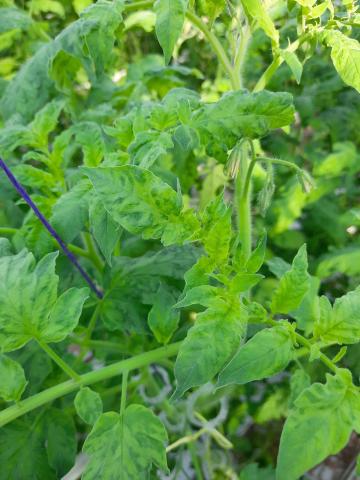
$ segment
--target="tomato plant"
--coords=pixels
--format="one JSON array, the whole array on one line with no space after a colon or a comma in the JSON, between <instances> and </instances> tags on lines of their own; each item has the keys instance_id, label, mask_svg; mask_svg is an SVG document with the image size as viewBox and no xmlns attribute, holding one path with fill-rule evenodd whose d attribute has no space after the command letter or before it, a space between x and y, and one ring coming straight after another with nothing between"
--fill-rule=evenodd
<instances>
[{"instance_id":1,"label":"tomato plant","mask_svg":"<svg viewBox=\"0 0 360 480\"><path fill-rule=\"evenodd\" d=\"M32 0L27 3L0 0L0 207L0 480L81 478L101 480L160 478L296 480L348 446L360 430L359 349L360 333L359 162L360 22L356 2L324 0L142 0L136 1Z\"/></svg>"}]
</instances>

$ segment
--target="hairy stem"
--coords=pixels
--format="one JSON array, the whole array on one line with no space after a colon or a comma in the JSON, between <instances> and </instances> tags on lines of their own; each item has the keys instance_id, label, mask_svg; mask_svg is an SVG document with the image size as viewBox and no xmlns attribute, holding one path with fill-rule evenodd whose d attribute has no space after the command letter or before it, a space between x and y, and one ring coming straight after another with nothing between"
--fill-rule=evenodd
<instances>
[{"instance_id":1,"label":"hairy stem","mask_svg":"<svg viewBox=\"0 0 360 480\"><path fill-rule=\"evenodd\" d=\"M46 390L21 401L0 412L0 427L45 404L72 392L77 390L82 386L90 385L113 377L121 374L126 371L134 370L176 355L182 342L178 342L170 345L153 350L113 364L80 376L79 381L71 380L54 386Z\"/></svg>"},{"instance_id":2,"label":"hairy stem","mask_svg":"<svg viewBox=\"0 0 360 480\"><path fill-rule=\"evenodd\" d=\"M240 156L240 168L236 178L235 189L235 196L237 209L238 229L238 235L242 248L245 261L251 256L252 234L251 207L251 193L249 188L245 191L246 181L250 165L247 143L242 143L239 147L238 155Z\"/></svg>"},{"instance_id":3,"label":"hairy stem","mask_svg":"<svg viewBox=\"0 0 360 480\"><path fill-rule=\"evenodd\" d=\"M120 410L120 415L123 415L126 407L127 392L128 380L128 374L129 374L128 370L125 370L122 375L121 395Z\"/></svg>"}]
</instances>

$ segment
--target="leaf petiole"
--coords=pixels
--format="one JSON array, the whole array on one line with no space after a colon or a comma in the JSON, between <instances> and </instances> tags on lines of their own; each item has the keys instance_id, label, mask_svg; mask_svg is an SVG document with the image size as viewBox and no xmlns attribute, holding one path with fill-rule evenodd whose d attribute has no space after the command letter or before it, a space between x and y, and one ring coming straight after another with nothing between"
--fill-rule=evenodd
<instances>
[{"instance_id":1,"label":"leaf petiole","mask_svg":"<svg viewBox=\"0 0 360 480\"><path fill-rule=\"evenodd\" d=\"M39 345L54 362L71 378L77 382L81 381L81 377L54 351L49 345L42 341L38 339L36 339L36 340Z\"/></svg>"}]
</instances>

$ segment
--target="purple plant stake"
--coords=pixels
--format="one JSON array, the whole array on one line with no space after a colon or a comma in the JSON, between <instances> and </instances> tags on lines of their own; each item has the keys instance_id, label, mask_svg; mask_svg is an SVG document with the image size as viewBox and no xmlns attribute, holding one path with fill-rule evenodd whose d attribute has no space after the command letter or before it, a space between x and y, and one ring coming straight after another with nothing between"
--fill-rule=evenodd
<instances>
[{"instance_id":1,"label":"purple plant stake","mask_svg":"<svg viewBox=\"0 0 360 480\"><path fill-rule=\"evenodd\" d=\"M96 286L93 281L87 273L82 267L73 253L68 248L65 243L42 214L25 189L17 180L2 158L0 158L0 166L7 176L9 180L16 190L33 211L43 225L59 245L62 251L79 272L89 286L99 299L103 299L103 294Z\"/></svg>"}]
</instances>

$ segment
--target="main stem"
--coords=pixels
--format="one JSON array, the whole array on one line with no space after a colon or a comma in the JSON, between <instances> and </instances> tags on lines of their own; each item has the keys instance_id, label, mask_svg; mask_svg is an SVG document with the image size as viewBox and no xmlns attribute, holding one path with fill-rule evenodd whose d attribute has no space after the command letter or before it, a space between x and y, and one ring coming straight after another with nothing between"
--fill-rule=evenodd
<instances>
[{"instance_id":1,"label":"main stem","mask_svg":"<svg viewBox=\"0 0 360 480\"><path fill-rule=\"evenodd\" d=\"M251 165L248 153L248 147L245 141L241 146L240 144L238 154L240 157L240 168L236 178L235 191L235 196L237 209L238 231L238 237L242 247L242 252L244 256L244 260L247 260L251 256L252 236L251 207L251 189L246 187L247 183L248 173Z\"/></svg>"},{"instance_id":2,"label":"main stem","mask_svg":"<svg viewBox=\"0 0 360 480\"><path fill-rule=\"evenodd\" d=\"M0 427L5 425L19 417L41 406L76 390L83 386L90 385L116 376L128 371L134 370L176 355L180 347L181 342L173 344L150 351L116 363L105 367L99 370L92 371L83 375L79 376L79 381L71 380L57 385L37 394L25 399L10 407L0 412Z\"/></svg>"}]
</instances>

